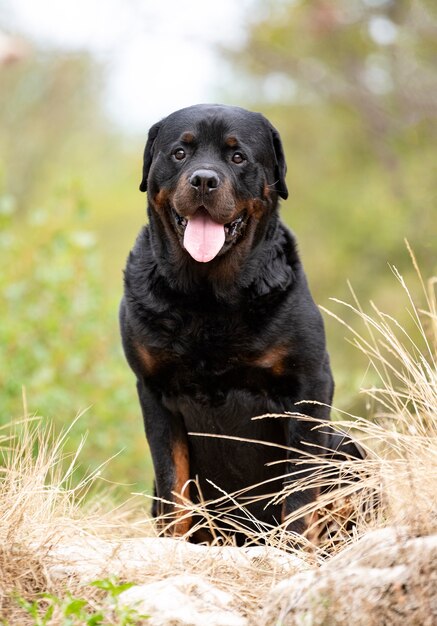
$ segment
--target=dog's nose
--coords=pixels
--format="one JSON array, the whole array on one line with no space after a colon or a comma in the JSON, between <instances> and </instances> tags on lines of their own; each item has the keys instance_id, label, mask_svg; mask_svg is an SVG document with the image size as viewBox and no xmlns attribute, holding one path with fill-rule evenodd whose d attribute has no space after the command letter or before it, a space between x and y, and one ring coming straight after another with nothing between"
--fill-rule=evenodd
<instances>
[{"instance_id":1,"label":"dog's nose","mask_svg":"<svg viewBox=\"0 0 437 626\"><path fill-rule=\"evenodd\" d=\"M214 170L200 169L194 172L191 176L189 180L191 186L203 192L209 192L217 188L220 184L220 180L218 174Z\"/></svg>"}]
</instances>

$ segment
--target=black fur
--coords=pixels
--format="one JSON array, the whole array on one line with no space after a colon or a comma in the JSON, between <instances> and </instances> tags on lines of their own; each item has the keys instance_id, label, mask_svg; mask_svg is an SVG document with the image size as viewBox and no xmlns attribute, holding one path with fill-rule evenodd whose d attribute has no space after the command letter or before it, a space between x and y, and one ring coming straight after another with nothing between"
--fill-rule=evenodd
<instances>
[{"instance_id":1,"label":"black fur","mask_svg":"<svg viewBox=\"0 0 437 626\"><path fill-rule=\"evenodd\" d=\"M315 428L313 423L289 417L252 420L257 415L295 411L327 421L334 390L322 318L311 296L292 233L280 222L277 209L278 197L287 198L285 159L279 134L263 116L240 108L217 105L199 105L178 111L152 127L146 144L141 190L147 190L149 224L142 229L126 264L125 292L120 311L121 330L126 357L137 378L137 388L154 465L156 494L170 503L155 506L154 513L170 513L184 478L198 479L203 499L213 499L267 481L267 485L249 490L240 499L277 493L294 475L283 476L298 469L298 478L311 472L311 465L304 462L305 452L320 454L329 445L330 429ZM207 263L196 262L184 248L177 222L181 215L189 218L202 205L216 222L228 224L243 215L237 235L228 239L219 255ZM262 524L275 526L299 507L315 499L316 492L306 488L288 499L284 506L268 504L269 497L248 505L248 511ZM197 168L212 169L220 179L220 188L200 199L187 182ZM196 436L192 432L250 439L247 443L229 438ZM305 520L301 519L290 525L290 530L305 532ZM194 486L183 492L195 501L200 497ZM245 162L236 164L231 160L236 151L244 154ZM187 155L179 163L173 154L181 146ZM333 449L343 445L336 434ZM255 525L247 519L240 521L250 529ZM267 447L256 440L279 444ZM303 401L315 401L322 404L297 404Z\"/></svg>"}]
</instances>

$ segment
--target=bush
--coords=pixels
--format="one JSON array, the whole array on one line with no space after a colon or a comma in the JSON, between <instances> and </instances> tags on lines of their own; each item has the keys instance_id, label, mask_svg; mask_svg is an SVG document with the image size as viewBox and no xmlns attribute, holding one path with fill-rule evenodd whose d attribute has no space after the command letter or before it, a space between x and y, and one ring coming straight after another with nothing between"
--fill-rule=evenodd
<instances>
[{"instance_id":1,"label":"bush","mask_svg":"<svg viewBox=\"0 0 437 626\"><path fill-rule=\"evenodd\" d=\"M76 446L86 430L90 431L87 460L91 470L124 448L126 452L112 462L106 473L109 479L124 483L139 482L140 489L150 483L150 465L135 392L134 380L124 360L120 346L117 317L117 302L123 281L119 278L114 298L109 302L103 284L106 279L94 233L88 229L87 207L79 188L73 187L59 191L48 207L35 209L24 216L16 217L11 199L0 197L0 289L2 304L2 323L0 327L0 383L2 390L0 398L0 422L6 423L28 412L55 419L57 426L68 424L79 412L86 411L73 430L71 445ZM22 390L28 406L23 409Z\"/></svg>"}]
</instances>

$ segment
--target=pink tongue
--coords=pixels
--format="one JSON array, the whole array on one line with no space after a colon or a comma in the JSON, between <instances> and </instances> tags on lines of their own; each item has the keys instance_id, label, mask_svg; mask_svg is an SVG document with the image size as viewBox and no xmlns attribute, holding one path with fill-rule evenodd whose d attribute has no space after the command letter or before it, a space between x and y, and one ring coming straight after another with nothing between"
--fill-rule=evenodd
<instances>
[{"instance_id":1,"label":"pink tongue","mask_svg":"<svg viewBox=\"0 0 437 626\"><path fill-rule=\"evenodd\" d=\"M214 258L220 251L225 241L225 233L224 226L213 221L207 212L203 209L200 209L188 220L184 235L183 243L185 248L194 259L199 262L208 262Z\"/></svg>"}]
</instances>

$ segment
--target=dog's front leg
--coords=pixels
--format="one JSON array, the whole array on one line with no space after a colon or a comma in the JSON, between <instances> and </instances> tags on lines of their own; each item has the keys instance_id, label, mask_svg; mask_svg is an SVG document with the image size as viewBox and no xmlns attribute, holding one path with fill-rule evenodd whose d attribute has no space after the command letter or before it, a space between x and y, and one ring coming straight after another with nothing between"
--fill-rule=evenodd
<instances>
[{"instance_id":1,"label":"dog's front leg","mask_svg":"<svg viewBox=\"0 0 437 626\"><path fill-rule=\"evenodd\" d=\"M172 413L164 407L147 386L144 381L139 379L137 383L138 394L142 410L147 439L150 447L155 473L155 493L156 499L152 508L153 515L158 518L159 525L164 533L176 536L186 535L189 531L191 524L191 517L184 504L189 496L189 455L187 437L181 417Z\"/></svg>"}]
</instances>

